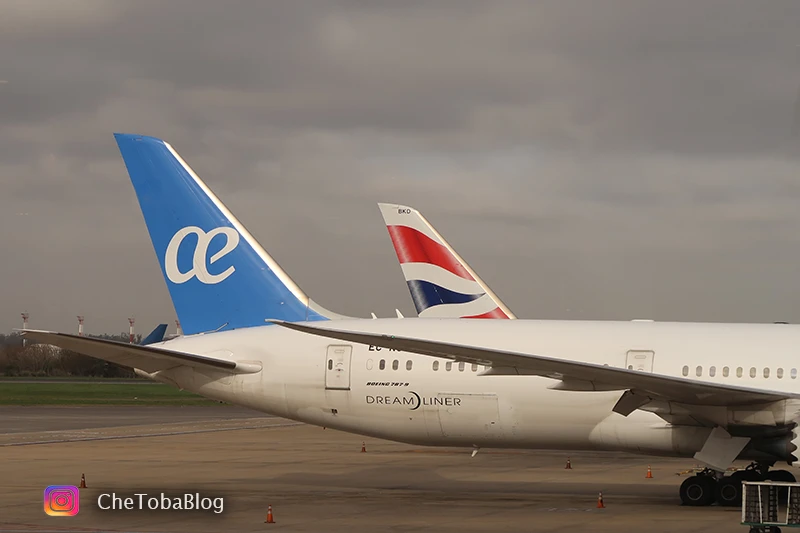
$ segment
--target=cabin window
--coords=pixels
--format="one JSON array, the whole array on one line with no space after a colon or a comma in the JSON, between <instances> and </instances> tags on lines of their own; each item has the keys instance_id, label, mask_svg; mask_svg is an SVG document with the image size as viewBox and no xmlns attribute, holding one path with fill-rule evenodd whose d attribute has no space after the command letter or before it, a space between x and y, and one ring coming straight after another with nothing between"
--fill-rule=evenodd
<instances>
[{"instance_id":1,"label":"cabin window","mask_svg":"<svg viewBox=\"0 0 800 533\"><path fill-rule=\"evenodd\" d=\"M471 367L473 372L477 372L478 370L478 364L472 364Z\"/></svg>"},{"instance_id":2,"label":"cabin window","mask_svg":"<svg viewBox=\"0 0 800 533\"><path fill-rule=\"evenodd\" d=\"M394 360L392 364L393 371L394 370L398 370L399 366L399 362L398 360Z\"/></svg>"},{"instance_id":3,"label":"cabin window","mask_svg":"<svg viewBox=\"0 0 800 533\"><path fill-rule=\"evenodd\" d=\"M741 378L743 374L743 370L742 367L738 367L736 373L737 377Z\"/></svg>"},{"instance_id":4,"label":"cabin window","mask_svg":"<svg viewBox=\"0 0 800 533\"><path fill-rule=\"evenodd\" d=\"M330 359L328 361L328 370L332 370L333 366L333 361L334 360Z\"/></svg>"},{"instance_id":5,"label":"cabin window","mask_svg":"<svg viewBox=\"0 0 800 533\"><path fill-rule=\"evenodd\" d=\"M386 365L386 361L382 359L381 359L379 364L379 368L380 370L384 370Z\"/></svg>"},{"instance_id":6,"label":"cabin window","mask_svg":"<svg viewBox=\"0 0 800 533\"><path fill-rule=\"evenodd\" d=\"M764 378L769 378L770 372L769 368L765 367L763 371L763 374Z\"/></svg>"},{"instance_id":7,"label":"cabin window","mask_svg":"<svg viewBox=\"0 0 800 533\"><path fill-rule=\"evenodd\" d=\"M373 368L373 364L374 364L372 359L367 359L366 364L367 371L368 370L372 370Z\"/></svg>"},{"instance_id":8,"label":"cabin window","mask_svg":"<svg viewBox=\"0 0 800 533\"><path fill-rule=\"evenodd\" d=\"M790 375L791 379L796 379L797 375L797 370L796 368L792 368L790 372Z\"/></svg>"},{"instance_id":9,"label":"cabin window","mask_svg":"<svg viewBox=\"0 0 800 533\"><path fill-rule=\"evenodd\" d=\"M729 367L725 366L726 367L723 367L722 373L723 377L728 377L729 375Z\"/></svg>"},{"instance_id":10,"label":"cabin window","mask_svg":"<svg viewBox=\"0 0 800 533\"><path fill-rule=\"evenodd\" d=\"M452 370L452 362L450 361L449 360L446 364L446 371L448 371L448 372Z\"/></svg>"},{"instance_id":11,"label":"cabin window","mask_svg":"<svg viewBox=\"0 0 800 533\"><path fill-rule=\"evenodd\" d=\"M696 375L697 377L701 377L702 375L702 366L697 366L696 369Z\"/></svg>"},{"instance_id":12,"label":"cabin window","mask_svg":"<svg viewBox=\"0 0 800 533\"><path fill-rule=\"evenodd\" d=\"M715 366L711 366L709 369L709 376L711 377L715 377L716 373L716 369Z\"/></svg>"},{"instance_id":13,"label":"cabin window","mask_svg":"<svg viewBox=\"0 0 800 533\"><path fill-rule=\"evenodd\" d=\"M458 367L459 371L462 372L464 371L465 367L465 363L463 362L459 362Z\"/></svg>"},{"instance_id":14,"label":"cabin window","mask_svg":"<svg viewBox=\"0 0 800 533\"><path fill-rule=\"evenodd\" d=\"M778 379L782 379L784 373L783 368L778 368L776 372L776 375Z\"/></svg>"},{"instance_id":15,"label":"cabin window","mask_svg":"<svg viewBox=\"0 0 800 533\"><path fill-rule=\"evenodd\" d=\"M688 376L689 372L689 368L688 366L684 366L682 370L682 375L684 376Z\"/></svg>"},{"instance_id":16,"label":"cabin window","mask_svg":"<svg viewBox=\"0 0 800 533\"><path fill-rule=\"evenodd\" d=\"M750 374L749 372L751 378L755 378L757 372L755 367L751 367L750 372Z\"/></svg>"},{"instance_id":17,"label":"cabin window","mask_svg":"<svg viewBox=\"0 0 800 533\"><path fill-rule=\"evenodd\" d=\"M406 364L406 370L409 371L413 368L412 367L413 364L411 360L408 360Z\"/></svg>"},{"instance_id":18,"label":"cabin window","mask_svg":"<svg viewBox=\"0 0 800 533\"><path fill-rule=\"evenodd\" d=\"M432 367L434 371L438 371L439 367L439 361L437 360L438 361L433 361Z\"/></svg>"}]
</instances>

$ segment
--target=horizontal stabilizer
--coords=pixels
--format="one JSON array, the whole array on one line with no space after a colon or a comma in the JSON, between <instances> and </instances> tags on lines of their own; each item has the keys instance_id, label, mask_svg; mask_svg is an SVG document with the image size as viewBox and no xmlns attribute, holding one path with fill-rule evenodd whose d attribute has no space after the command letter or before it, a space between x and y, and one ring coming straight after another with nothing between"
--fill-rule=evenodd
<instances>
[{"instance_id":1,"label":"horizontal stabilizer","mask_svg":"<svg viewBox=\"0 0 800 533\"><path fill-rule=\"evenodd\" d=\"M186 366L201 369L212 369L237 374L256 373L261 370L261 364L241 363L234 360L215 358L148 346L138 345L55 332L32 330L21 330L24 337L33 341L56 346L60 348L150 373L180 366Z\"/></svg>"}]
</instances>

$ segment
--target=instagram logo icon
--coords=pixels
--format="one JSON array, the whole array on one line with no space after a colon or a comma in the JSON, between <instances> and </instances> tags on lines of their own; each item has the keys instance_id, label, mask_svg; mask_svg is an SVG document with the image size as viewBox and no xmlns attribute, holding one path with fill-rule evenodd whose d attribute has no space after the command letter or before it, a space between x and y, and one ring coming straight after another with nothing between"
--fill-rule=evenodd
<instances>
[{"instance_id":1,"label":"instagram logo icon","mask_svg":"<svg viewBox=\"0 0 800 533\"><path fill-rule=\"evenodd\" d=\"M52 516L74 516L78 514L79 508L79 491L77 487L73 486L48 486L44 492L44 510L47 515Z\"/></svg>"}]
</instances>

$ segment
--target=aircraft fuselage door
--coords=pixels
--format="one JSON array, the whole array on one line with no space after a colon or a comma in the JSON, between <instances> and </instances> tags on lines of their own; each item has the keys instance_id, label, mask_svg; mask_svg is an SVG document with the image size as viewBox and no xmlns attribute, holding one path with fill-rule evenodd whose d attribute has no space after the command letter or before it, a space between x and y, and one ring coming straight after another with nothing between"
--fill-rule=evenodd
<instances>
[{"instance_id":1,"label":"aircraft fuselage door","mask_svg":"<svg viewBox=\"0 0 800 533\"><path fill-rule=\"evenodd\" d=\"M626 368L630 370L642 371L652 373L653 369L654 352L646 350L631 350L627 352L626 363Z\"/></svg>"},{"instance_id":2,"label":"aircraft fuselage door","mask_svg":"<svg viewBox=\"0 0 800 533\"><path fill-rule=\"evenodd\" d=\"M350 390L350 371L352 350L352 346L348 345L330 345L327 349L325 368L325 383L326 389L341 390Z\"/></svg>"}]
</instances>

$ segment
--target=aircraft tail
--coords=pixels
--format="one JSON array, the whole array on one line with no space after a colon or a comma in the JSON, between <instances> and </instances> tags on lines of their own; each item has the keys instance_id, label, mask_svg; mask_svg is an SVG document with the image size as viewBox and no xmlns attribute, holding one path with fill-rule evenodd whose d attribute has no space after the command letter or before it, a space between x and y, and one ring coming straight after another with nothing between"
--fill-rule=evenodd
<instances>
[{"instance_id":1,"label":"aircraft tail","mask_svg":"<svg viewBox=\"0 0 800 533\"><path fill-rule=\"evenodd\" d=\"M275 318L288 321L314 321L341 317L316 305L308 297L261 246L170 145L161 139L140 135L116 133L115 137L135 191L177 315L186 335L247 327L268 325L265 320Z\"/></svg>"},{"instance_id":2,"label":"aircraft tail","mask_svg":"<svg viewBox=\"0 0 800 533\"><path fill-rule=\"evenodd\" d=\"M516 317L422 215L417 209L402 205L379 203L380 208L418 314L422 318L472 318L515 319Z\"/></svg>"},{"instance_id":3,"label":"aircraft tail","mask_svg":"<svg viewBox=\"0 0 800 533\"><path fill-rule=\"evenodd\" d=\"M150 334L141 341L140 345L144 346L162 342L164 341L165 336L167 328L167 324L159 324Z\"/></svg>"}]
</instances>

